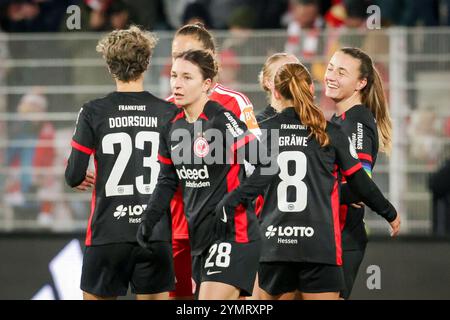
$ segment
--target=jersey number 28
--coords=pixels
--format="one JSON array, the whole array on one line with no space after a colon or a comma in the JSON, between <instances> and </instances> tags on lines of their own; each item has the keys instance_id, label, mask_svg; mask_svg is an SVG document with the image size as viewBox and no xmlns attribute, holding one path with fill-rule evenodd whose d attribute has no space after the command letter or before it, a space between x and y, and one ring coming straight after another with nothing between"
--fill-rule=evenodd
<instances>
[{"instance_id":1,"label":"jersey number 28","mask_svg":"<svg viewBox=\"0 0 450 320\"><path fill-rule=\"evenodd\" d=\"M133 143L130 135L124 132L112 133L105 136L102 141L103 154L114 154L114 144L120 144L120 151L118 155L109 177L105 185L105 193L106 197L113 196L134 195L134 187L132 184L124 185L119 185L119 183L132 154ZM143 167L151 168L150 183L145 185L143 175L136 177L136 188L140 194L151 194L156 186L158 176L160 169L159 163L157 161L157 155L159 143L159 133L148 131L141 131L136 134L135 141L135 148L144 150L145 142L151 142L150 157L143 157Z\"/></svg>"}]
</instances>

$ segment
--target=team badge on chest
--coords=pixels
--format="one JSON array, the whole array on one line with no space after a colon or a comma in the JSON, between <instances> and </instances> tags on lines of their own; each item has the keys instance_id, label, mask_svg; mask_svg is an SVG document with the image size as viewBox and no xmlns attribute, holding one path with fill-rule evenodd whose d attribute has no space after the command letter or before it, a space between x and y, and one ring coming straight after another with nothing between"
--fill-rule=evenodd
<instances>
[{"instance_id":1,"label":"team badge on chest","mask_svg":"<svg viewBox=\"0 0 450 320\"><path fill-rule=\"evenodd\" d=\"M208 154L209 150L209 146L208 142L205 138L200 136L201 137L196 138L193 145L194 153L197 157L203 158L204 157Z\"/></svg>"}]
</instances>

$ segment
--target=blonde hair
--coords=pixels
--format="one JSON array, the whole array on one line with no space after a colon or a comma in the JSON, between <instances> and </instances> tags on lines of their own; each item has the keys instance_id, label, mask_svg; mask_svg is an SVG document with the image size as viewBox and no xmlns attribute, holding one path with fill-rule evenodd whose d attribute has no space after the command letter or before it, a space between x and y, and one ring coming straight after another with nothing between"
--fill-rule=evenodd
<instances>
[{"instance_id":1,"label":"blonde hair","mask_svg":"<svg viewBox=\"0 0 450 320\"><path fill-rule=\"evenodd\" d=\"M392 124L388 105L384 90L382 81L378 71L374 65L372 59L365 52L358 48L343 48L340 51L360 61L360 79L367 79L367 84L361 91L362 102L372 113L377 122L377 127L379 135L380 151L390 154L392 144Z\"/></svg>"},{"instance_id":2,"label":"blonde hair","mask_svg":"<svg viewBox=\"0 0 450 320\"><path fill-rule=\"evenodd\" d=\"M265 91L267 95L267 99L270 100L271 92L270 88L266 87L265 81L272 78L276 72L276 70L271 70L271 66L275 63L284 58L286 58L290 56L290 54L286 53L276 53L268 57L263 66L258 76L258 80L261 88Z\"/></svg>"},{"instance_id":3,"label":"blonde hair","mask_svg":"<svg viewBox=\"0 0 450 320\"><path fill-rule=\"evenodd\" d=\"M310 87L313 82L310 74L306 67L300 63L289 63L280 67L275 76L274 82L275 84L275 88L281 95L285 99L293 101L294 108L302 123L310 128L312 134L322 147L329 145L330 141L329 137L326 131L327 122L321 110L314 103L314 97L310 90Z\"/></svg>"},{"instance_id":4,"label":"blonde hair","mask_svg":"<svg viewBox=\"0 0 450 320\"><path fill-rule=\"evenodd\" d=\"M147 69L155 46L157 42L156 36L150 32L143 30L136 26L132 26L128 29L124 30L117 30L113 31L100 40L96 47L96 51L102 54L108 66L109 70L113 77L121 81L128 82L137 80Z\"/></svg>"}]
</instances>

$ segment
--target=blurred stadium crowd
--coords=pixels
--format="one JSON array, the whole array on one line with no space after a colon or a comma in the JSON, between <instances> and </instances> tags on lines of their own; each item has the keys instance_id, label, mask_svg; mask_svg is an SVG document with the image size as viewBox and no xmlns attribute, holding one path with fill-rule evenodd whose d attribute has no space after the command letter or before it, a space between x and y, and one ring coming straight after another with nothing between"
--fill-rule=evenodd
<instances>
[{"instance_id":1,"label":"blurred stadium crowd","mask_svg":"<svg viewBox=\"0 0 450 320\"><path fill-rule=\"evenodd\" d=\"M102 31L124 28L131 24L137 24L151 30L172 30L195 20L201 20L209 29L227 29L238 28L265 29L292 28L331 27L358 27L367 14L366 10L369 5L377 5L383 13L383 26L398 25L413 27L418 25L429 26L450 25L450 0L279 0L0 0L0 26L4 32L58 32L67 30L64 21L66 10L70 5L79 5L83 14L82 31Z\"/></svg>"}]
</instances>

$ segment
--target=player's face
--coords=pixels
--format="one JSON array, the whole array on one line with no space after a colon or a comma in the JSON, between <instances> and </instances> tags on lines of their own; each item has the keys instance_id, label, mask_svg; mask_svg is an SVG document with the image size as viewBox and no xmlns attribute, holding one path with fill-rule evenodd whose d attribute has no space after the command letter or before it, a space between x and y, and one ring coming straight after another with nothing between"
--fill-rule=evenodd
<instances>
[{"instance_id":1,"label":"player's face","mask_svg":"<svg viewBox=\"0 0 450 320\"><path fill-rule=\"evenodd\" d=\"M174 95L175 103L180 106L188 106L194 103L200 99L202 95L206 95L211 83L211 79L204 79L198 66L184 59L178 58L173 63L171 73L171 84L172 94Z\"/></svg>"},{"instance_id":2,"label":"player's face","mask_svg":"<svg viewBox=\"0 0 450 320\"><path fill-rule=\"evenodd\" d=\"M177 55L189 50L202 50L206 49L203 46L202 42L195 38L196 37L185 35L179 35L174 38L174 39L172 43L172 64L174 61L174 57L178 56Z\"/></svg>"},{"instance_id":3,"label":"player's face","mask_svg":"<svg viewBox=\"0 0 450 320\"><path fill-rule=\"evenodd\" d=\"M324 79L325 91L326 96L337 102L347 99L356 94L364 87L364 81L359 79L360 75L360 61L342 52L338 51L333 56L328 64Z\"/></svg>"}]
</instances>

